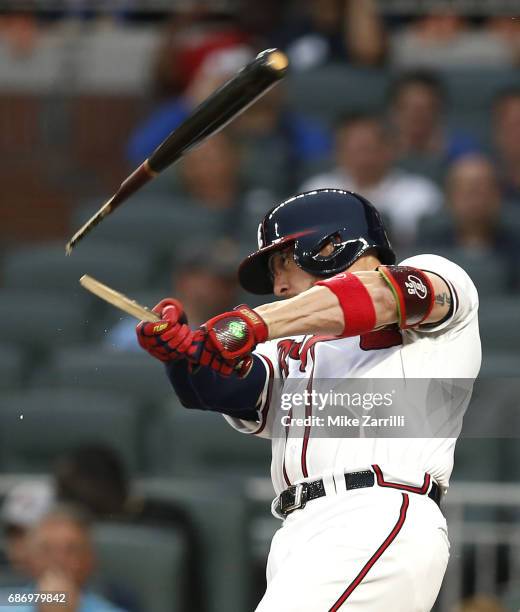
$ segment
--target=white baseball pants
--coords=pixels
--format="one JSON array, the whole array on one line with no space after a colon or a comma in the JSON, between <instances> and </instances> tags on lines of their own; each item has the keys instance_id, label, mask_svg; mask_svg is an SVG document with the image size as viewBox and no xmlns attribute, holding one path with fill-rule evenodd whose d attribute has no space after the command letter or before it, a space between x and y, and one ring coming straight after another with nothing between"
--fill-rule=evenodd
<instances>
[{"instance_id":1,"label":"white baseball pants","mask_svg":"<svg viewBox=\"0 0 520 612\"><path fill-rule=\"evenodd\" d=\"M273 537L267 568L267 590L256 612L335 612L339 610L349 612L429 612L433 606L439 591L449 558L449 544L445 519L435 502L426 496L393 489L385 489L377 487L348 491L343 494L328 496L308 502L307 506L290 514Z\"/></svg>"}]
</instances>

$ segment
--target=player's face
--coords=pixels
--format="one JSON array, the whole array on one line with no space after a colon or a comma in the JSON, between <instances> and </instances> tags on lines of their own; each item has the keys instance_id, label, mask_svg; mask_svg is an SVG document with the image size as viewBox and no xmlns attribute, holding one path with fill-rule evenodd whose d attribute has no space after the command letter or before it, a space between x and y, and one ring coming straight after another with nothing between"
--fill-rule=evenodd
<instances>
[{"instance_id":1,"label":"player's face","mask_svg":"<svg viewBox=\"0 0 520 612\"><path fill-rule=\"evenodd\" d=\"M277 297L286 298L291 298L311 288L316 281L318 279L303 270L295 263L293 253L293 246L275 253L269 258L269 267L273 282L273 292Z\"/></svg>"}]
</instances>

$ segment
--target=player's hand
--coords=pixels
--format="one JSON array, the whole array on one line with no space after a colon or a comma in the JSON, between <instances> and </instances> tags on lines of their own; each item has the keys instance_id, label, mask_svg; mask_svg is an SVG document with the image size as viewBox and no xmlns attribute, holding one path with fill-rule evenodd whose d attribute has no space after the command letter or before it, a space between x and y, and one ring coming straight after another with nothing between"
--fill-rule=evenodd
<instances>
[{"instance_id":1,"label":"player's hand","mask_svg":"<svg viewBox=\"0 0 520 612\"><path fill-rule=\"evenodd\" d=\"M155 322L149 322L141 321L136 328L137 339L141 347L154 357L164 362L168 362L181 358L187 357L196 352L197 347L193 345L195 332L189 327L183 306L179 301L171 298L167 298L160 301L152 310L160 316L162 320Z\"/></svg>"},{"instance_id":2,"label":"player's hand","mask_svg":"<svg viewBox=\"0 0 520 612\"><path fill-rule=\"evenodd\" d=\"M207 342L208 332L203 326L197 330L193 330L189 327L182 303L174 299L168 298L163 300L152 309L160 316L161 320L153 323L141 321L136 328L137 336L140 346L156 358L165 363L181 359L187 359L193 368L201 365L210 367L224 376L231 375L236 368L240 376L245 371L241 368L246 366L249 362L239 363L235 360L226 360L210 345L206 346Z\"/></svg>"},{"instance_id":3,"label":"player's hand","mask_svg":"<svg viewBox=\"0 0 520 612\"><path fill-rule=\"evenodd\" d=\"M257 344L267 341L268 335L268 329L266 323L256 312L246 305L242 304L231 311L219 315L209 320L200 328L208 334L203 349L209 354L216 354L224 360L237 363L250 356ZM203 351L201 358L202 365L205 359Z\"/></svg>"}]
</instances>

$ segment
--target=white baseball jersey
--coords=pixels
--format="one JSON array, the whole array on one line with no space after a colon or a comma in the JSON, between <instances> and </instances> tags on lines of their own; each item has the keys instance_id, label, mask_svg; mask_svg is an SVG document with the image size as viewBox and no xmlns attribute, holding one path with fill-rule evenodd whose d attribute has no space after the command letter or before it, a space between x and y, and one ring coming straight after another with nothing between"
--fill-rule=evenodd
<instances>
[{"instance_id":1,"label":"white baseball jersey","mask_svg":"<svg viewBox=\"0 0 520 612\"><path fill-rule=\"evenodd\" d=\"M480 370L481 354L477 315L478 299L476 288L467 274L456 264L436 255L417 255L400 263L437 274L445 280L452 294L453 306L451 316L439 324L412 330L385 330L362 337L340 338L313 336L301 336L270 341L258 346L256 351L265 365L268 375L258 408L259 422L245 421L226 416L226 420L236 429L242 432L272 438L272 480L277 495L292 484L322 478L327 489L334 476L369 468L376 463L392 481L419 486L428 472L443 489L447 488L452 470L455 445L462 421L462 414L470 399L472 383ZM411 423L405 437L394 436L372 437L360 433L355 437L339 436L319 436L319 419L327 416L327 402L321 402L320 396L309 399L310 390L329 387L332 381L355 381L358 386L361 378L370 389L371 381L383 379L422 381L414 389L414 408L406 417L420 421L422 406L430 414L436 411L445 416L456 415L455 423L450 426L448 434L430 433ZM294 427L288 417L292 419L311 417L300 427ZM294 393L308 391L306 401L294 401ZM431 378L442 382L434 388L427 383ZM280 426L281 419L285 416L284 427ZM469 385L461 385L461 381L470 381Z\"/></svg>"}]
</instances>

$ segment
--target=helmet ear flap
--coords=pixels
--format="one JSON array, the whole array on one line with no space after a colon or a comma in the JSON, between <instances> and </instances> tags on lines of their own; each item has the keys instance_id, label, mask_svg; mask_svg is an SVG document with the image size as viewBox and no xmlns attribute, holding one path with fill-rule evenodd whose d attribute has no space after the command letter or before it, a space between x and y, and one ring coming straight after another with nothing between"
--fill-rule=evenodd
<instances>
[{"instance_id":1,"label":"helmet ear flap","mask_svg":"<svg viewBox=\"0 0 520 612\"><path fill-rule=\"evenodd\" d=\"M324 237L316 246L313 250L312 257L315 261L319 261L324 262L329 261L338 255L344 247L344 243L342 240L340 231L337 231ZM332 247L329 253L325 254L321 253L324 248L329 245Z\"/></svg>"}]
</instances>

